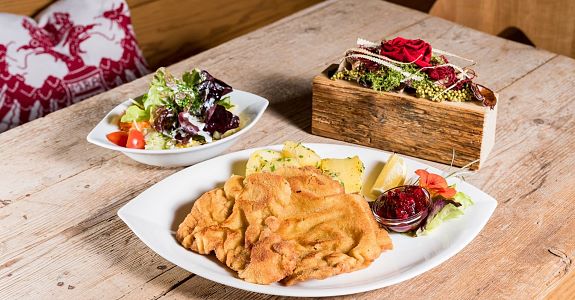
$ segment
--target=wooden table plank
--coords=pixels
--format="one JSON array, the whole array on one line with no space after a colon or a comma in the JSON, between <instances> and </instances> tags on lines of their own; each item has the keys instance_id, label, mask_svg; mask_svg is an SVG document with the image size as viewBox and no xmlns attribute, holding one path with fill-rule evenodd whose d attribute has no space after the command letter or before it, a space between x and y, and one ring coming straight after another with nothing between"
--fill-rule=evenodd
<instances>
[{"instance_id":1,"label":"wooden table plank","mask_svg":"<svg viewBox=\"0 0 575 300\"><path fill-rule=\"evenodd\" d=\"M454 298L477 296L485 298L520 295L543 296L569 271L561 254L572 259L575 246L569 231L574 222L560 210L573 209L571 188L575 182L567 176L575 163L570 151L575 143L572 131L574 110L572 98L575 64L572 60L467 29L439 19L376 0L359 3L349 0L327 2L179 63L169 68L177 74L198 64L237 88L250 91L268 98L272 104L260 122L231 151L256 146L279 143L286 139L319 142L330 140L308 134L311 91L311 78L329 64L337 60L345 49L352 46L358 35L375 40L400 34L412 38L421 37L439 48L477 59L480 81L499 90L501 95L496 147L485 168L469 181L501 200L500 206L484 231L461 253L435 269L405 283L354 297L371 298L392 295L400 296L407 287L429 297L450 295ZM2 207L0 215L0 298L35 296L70 298L151 298L164 297L271 298L223 286L190 274L158 257L133 235L115 215L117 208L162 178L178 170L146 167L115 153L86 143L85 135L109 109L129 96L135 96L146 90L147 78L136 81L0 135L0 152L3 158L0 173ZM430 291L429 282L443 282ZM480 269L476 261L489 262ZM453 270L458 270L460 276L452 276ZM22 136L36 137L21 141Z\"/></svg>"},{"instance_id":2,"label":"wooden table plank","mask_svg":"<svg viewBox=\"0 0 575 300\"><path fill-rule=\"evenodd\" d=\"M569 275L565 276L565 277L558 286L547 295L546 299L553 300L558 300L572 298L575 293L575 272L571 271ZM574 263L571 259L570 264Z\"/></svg>"}]
</instances>

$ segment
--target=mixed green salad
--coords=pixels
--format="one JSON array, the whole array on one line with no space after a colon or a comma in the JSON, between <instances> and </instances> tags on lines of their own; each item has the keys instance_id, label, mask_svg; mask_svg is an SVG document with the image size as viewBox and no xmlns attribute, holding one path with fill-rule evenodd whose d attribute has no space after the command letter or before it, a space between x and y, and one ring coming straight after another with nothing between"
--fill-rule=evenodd
<instances>
[{"instance_id":1,"label":"mixed green salad","mask_svg":"<svg viewBox=\"0 0 575 300\"><path fill-rule=\"evenodd\" d=\"M155 150L181 148L195 146L211 142L239 131L240 119L230 111L233 105L228 94L233 91L232 87L220 80L215 78L206 71L197 69L182 74L181 78L175 77L163 68L159 68L154 75L147 93L140 97L136 98L121 117L119 124L119 131L108 134L107 138L112 142L123 147Z\"/></svg>"}]
</instances>

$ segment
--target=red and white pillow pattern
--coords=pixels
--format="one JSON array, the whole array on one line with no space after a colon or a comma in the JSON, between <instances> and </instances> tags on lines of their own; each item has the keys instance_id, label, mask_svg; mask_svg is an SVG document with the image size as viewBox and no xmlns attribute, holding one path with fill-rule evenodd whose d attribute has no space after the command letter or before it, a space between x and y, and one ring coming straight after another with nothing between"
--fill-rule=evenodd
<instances>
[{"instance_id":1,"label":"red and white pillow pattern","mask_svg":"<svg viewBox=\"0 0 575 300\"><path fill-rule=\"evenodd\" d=\"M33 19L29 17L0 13L0 82L0 132L40 117L89 97L147 74L149 70L135 39L128 7L124 0L107 0L103 1L85 0L60 0L50 6Z\"/></svg>"}]
</instances>

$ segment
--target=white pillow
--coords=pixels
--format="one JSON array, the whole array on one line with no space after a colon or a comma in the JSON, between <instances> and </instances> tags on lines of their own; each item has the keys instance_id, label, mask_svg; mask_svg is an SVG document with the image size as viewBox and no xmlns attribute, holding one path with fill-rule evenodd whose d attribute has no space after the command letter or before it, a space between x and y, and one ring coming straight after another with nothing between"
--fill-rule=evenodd
<instances>
[{"instance_id":1,"label":"white pillow","mask_svg":"<svg viewBox=\"0 0 575 300\"><path fill-rule=\"evenodd\" d=\"M91 0L59 0L45 9L34 19L24 16L0 13L0 82L0 132L32 120L69 105L147 74L149 70L135 39L127 4L122 0L95 1Z\"/></svg>"}]
</instances>

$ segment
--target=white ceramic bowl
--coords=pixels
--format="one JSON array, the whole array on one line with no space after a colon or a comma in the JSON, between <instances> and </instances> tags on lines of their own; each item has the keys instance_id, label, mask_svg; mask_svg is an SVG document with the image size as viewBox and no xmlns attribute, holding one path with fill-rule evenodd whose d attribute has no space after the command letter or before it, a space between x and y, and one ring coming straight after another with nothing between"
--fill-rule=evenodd
<instances>
[{"instance_id":1,"label":"white ceramic bowl","mask_svg":"<svg viewBox=\"0 0 575 300\"><path fill-rule=\"evenodd\" d=\"M234 107L230 110L240 117L242 128L237 132L225 138L206 144L198 146L186 148L165 150L156 150L134 149L122 147L111 143L105 136L112 132L119 131L117 121L119 117L127 108L131 103L130 99L117 106L105 116L87 136L88 143L89 142L102 147L121 152L132 159L141 163L157 166L165 167L188 166L217 156L232 146L238 139L241 136L251 129L262 116L269 103L265 98L243 91L235 90L229 94Z\"/></svg>"}]
</instances>

